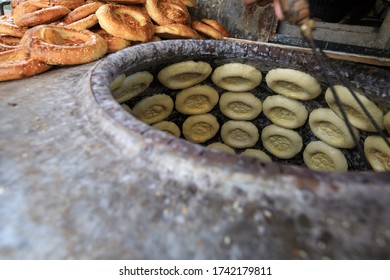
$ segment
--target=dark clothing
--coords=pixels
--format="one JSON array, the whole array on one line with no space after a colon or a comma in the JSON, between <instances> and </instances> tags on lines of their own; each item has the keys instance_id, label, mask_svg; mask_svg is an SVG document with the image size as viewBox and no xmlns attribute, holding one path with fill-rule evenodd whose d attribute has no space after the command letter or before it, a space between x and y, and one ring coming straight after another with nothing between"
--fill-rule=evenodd
<instances>
[{"instance_id":1,"label":"dark clothing","mask_svg":"<svg viewBox=\"0 0 390 280\"><path fill-rule=\"evenodd\" d=\"M376 0L309 0L310 8L312 17L328 22L333 22L354 23L370 12L370 11L375 4Z\"/></svg>"}]
</instances>

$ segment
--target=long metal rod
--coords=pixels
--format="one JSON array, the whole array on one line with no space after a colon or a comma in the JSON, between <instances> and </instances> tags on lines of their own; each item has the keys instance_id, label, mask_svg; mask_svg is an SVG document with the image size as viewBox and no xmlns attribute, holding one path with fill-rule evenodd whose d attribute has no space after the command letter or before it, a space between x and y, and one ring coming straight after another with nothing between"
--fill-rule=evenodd
<instances>
[{"instance_id":1,"label":"long metal rod","mask_svg":"<svg viewBox=\"0 0 390 280\"><path fill-rule=\"evenodd\" d=\"M10 1L3 1L1 2L0 3L0 15L4 15L5 14L4 7L5 6L10 4Z\"/></svg>"},{"instance_id":2,"label":"long metal rod","mask_svg":"<svg viewBox=\"0 0 390 280\"><path fill-rule=\"evenodd\" d=\"M326 69L330 69L329 68L325 66L325 64L322 59L320 50L317 48L312 38L308 38L309 41L313 50L313 52L314 56L322 71L324 77L332 93L337 105L339 108L343 118L347 126L349 132L351 136L357 147L359 153L364 161L365 165L368 166L364 152L363 148L357 136L353 131L353 127L348 117L344 107L338 95L338 94L334 88L334 84L331 79Z\"/></svg>"},{"instance_id":3,"label":"long metal rod","mask_svg":"<svg viewBox=\"0 0 390 280\"><path fill-rule=\"evenodd\" d=\"M388 146L390 149L390 142L383 131L379 126L377 122L374 119L371 114L364 105L358 97L356 93L352 89L351 85L347 79L342 75L338 72L335 72L337 76L337 77L342 83L349 91L351 93L355 100L363 111L366 116L374 127L376 131L383 138L385 142ZM310 39L310 42L312 45L314 51L315 46L314 41L313 39ZM318 49L319 53L321 53L321 55L325 56L321 49Z\"/></svg>"},{"instance_id":4,"label":"long metal rod","mask_svg":"<svg viewBox=\"0 0 390 280\"><path fill-rule=\"evenodd\" d=\"M342 52L327 50L322 50L326 55L327 57L334 58L340 60L350 61L355 62L373 65L380 66L390 67L390 58L373 56ZM224 40L233 42L254 44L272 47L276 47L286 49L286 50L297 51L308 53L312 53L312 48L293 46L287 45L283 45L267 42L254 41L245 39L227 37L223 37Z\"/></svg>"}]
</instances>

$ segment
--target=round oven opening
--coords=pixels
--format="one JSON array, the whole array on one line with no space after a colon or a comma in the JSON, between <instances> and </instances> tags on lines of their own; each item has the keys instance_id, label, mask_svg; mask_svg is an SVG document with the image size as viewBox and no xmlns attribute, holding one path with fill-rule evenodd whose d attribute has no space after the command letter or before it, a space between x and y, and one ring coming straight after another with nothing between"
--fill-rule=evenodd
<instances>
[{"instance_id":1,"label":"round oven opening","mask_svg":"<svg viewBox=\"0 0 390 280\"><path fill-rule=\"evenodd\" d=\"M235 154L232 159L249 165L257 161L264 165L269 163L284 166L298 166L309 172L324 171L356 171L360 172L389 170L389 150L375 151L380 165L379 169L372 160L367 161L351 140L342 120L336 113L329 99L328 86L323 80L321 72L311 54L303 51L287 49L267 44L257 45L217 41L176 40L164 42L158 42L137 46L109 56L96 66L91 76L92 90L98 103L111 103L104 106L114 106L114 110L131 115L132 121L144 123L138 132L153 131L170 143L177 140L179 144L188 147L199 144L207 148L200 153L204 156L225 161L216 154ZM356 91L365 93L379 111L383 122L383 117L389 110L389 101L385 99L390 93L387 82L390 76L387 70L344 62L338 62L337 70L347 77ZM372 130L355 128L354 133L359 137L360 145L365 148L367 138L378 138ZM336 85L340 84L334 73L330 73ZM346 111L353 112L352 106Z\"/></svg>"},{"instance_id":2,"label":"round oven opening","mask_svg":"<svg viewBox=\"0 0 390 280\"><path fill-rule=\"evenodd\" d=\"M166 133L136 118L133 113L129 114L114 98L110 89L111 83L123 73L127 76L146 71L153 75L153 80L145 91L126 104L132 109L141 101L165 93L174 102L172 112L165 120L177 122L180 130L189 116L175 111L176 93L182 90L167 90L156 77L166 66L185 61L207 62L213 70L222 65L234 62L254 66L264 75L260 86L252 92L258 93L261 100L270 92L263 78L270 70L276 68L289 68L309 73L321 82L322 95L325 89L318 67L310 54L297 50L290 50L267 44L247 44L218 41L190 40L173 40L138 45L111 55L101 61L89 72L88 99L93 104L87 113L91 120L97 122L114 147L122 154L126 154L132 162L132 167L166 182L162 188L166 191L164 202L171 198L177 207L176 217L186 221L184 228L188 234L182 235L183 224L175 222L168 224L167 232L175 231L175 227L179 227L180 235L173 240L183 240L184 248L189 247L188 236L199 236L211 229L211 235L221 241L227 236L244 251L243 256L264 257L300 258L297 253L316 258L381 257L389 255L387 243L389 192L390 172L378 172L362 169L352 172L327 172L312 170L302 165L302 149L298 160L288 162L273 157L272 163L249 156L242 156L204 147L210 143L220 139L221 126L231 119L221 113L218 104L207 113L214 116L220 127L216 135L202 143L195 143ZM388 86L389 72L356 64L338 62L337 69L349 78L352 84L366 92L371 93L370 99L379 104L390 95ZM253 125L262 132L269 123L263 114ZM225 248L226 244L208 238L211 248ZM201 83L211 86L221 95L225 92L214 85L210 77ZM152 193L147 196L154 203L159 203L154 195L156 185L152 183L149 187ZM182 217L181 203L192 209L190 216ZM146 188L138 184L132 190L131 196ZM303 142L313 136L303 134ZM142 206L142 212L146 214L149 208ZM167 220L163 217L160 224L167 225ZM259 140L254 147L263 148ZM386 240L379 245L373 240ZM247 148L235 148L235 152L242 151ZM157 106L156 112L163 111Z\"/></svg>"}]
</instances>

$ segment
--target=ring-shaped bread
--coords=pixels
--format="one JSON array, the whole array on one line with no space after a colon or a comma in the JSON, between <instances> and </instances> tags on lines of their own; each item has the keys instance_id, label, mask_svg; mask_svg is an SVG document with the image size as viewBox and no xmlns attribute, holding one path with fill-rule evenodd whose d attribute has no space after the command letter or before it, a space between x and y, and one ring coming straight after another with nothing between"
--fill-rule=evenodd
<instances>
[{"instance_id":1,"label":"ring-shaped bread","mask_svg":"<svg viewBox=\"0 0 390 280\"><path fill-rule=\"evenodd\" d=\"M105 3L98 1L94 2L88 3L79 7L78 7L65 16L63 20L65 24L69 24L77 21L87 17L92 14L94 14L97 10L97 9L103 5L105 5Z\"/></svg>"},{"instance_id":2,"label":"ring-shaped bread","mask_svg":"<svg viewBox=\"0 0 390 280\"><path fill-rule=\"evenodd\" d=\"M309 125L311 129L315 136L327 144L332 146L336 148L352 148L356 146L356 144L353 139L344 120L337 116L331 109L327 108L319 108L314 110L310 113L309 120ZM360 136L359 130L353 127L352 130L358 140Z\"/></svg>"},{"instance_id":3,"label":"ring-shaped bread","mask_svg":"<svg viewBox=\"0 0 390 280\"><path fill-rule=\"evenodd\" d=\"M253 66L241 63L227 63L216 68L211 76L212 81L219 87L229 91L236 92L243 92L252 90L260 84L262 79L262 75L260 71Z\"/></svg>"},{"instance_id":4,"label":"ring-shaped bread","mask_svg":"<svg viewBox=\"0 0 390 280\"><path fill-rule=\"evenodd\" d=\"M196 115L188 117L183 123L182 128L183 136L189 141L196 143L202 143L214 137L217 133L219 129L219 124L215 116L208 114L203 114L201 115Z\"/></svg>"},{"instance_id":5,"label":"ring-shaped bread","mask_svg":"<svg viewBox=\"0 0 390 280\"><path fill-rule=\"evenodd\" d=\"M160 26L156 26L155 29L155 34L163 38L168 39L203 39L203 37L192 28L186 25L182 24L166 24L168 25Z\"/></svg>"},{"instance_id":6,"label":"ring-shaped bread","mask_svg":"<svg viewBox=\"0 0 390 280\"><path fill-rule=\"evenodd\" d=\"M18 26L13 22L13 18L8 16L0 16L0 34L5 35L13 36L14 37L19 37L19 38L23 37L23 36L27 30L27 28Z\"/></svg>"},{"instance_id":7,"label":"ring-shaped bread","mask_svg":"<svg viewBox=\"0 0 390 280\"><path fill-rule=\"evenodd\" d=\"M157 77L161 84L170 89L182 89L190 87L195 85L205 80L209 76L212 71L212 67L207 62L199 61L184 61L169 65L159 71Z\"/></svg>"},{"instance_id":8,"label":"ring-shaped bread","mask_svg":"<svg viewBox=\"0 0 390 280\"><path fill-rule=\"evenodd\" d=\"M107 53L112 53L123 49L130 46L131 45L130 41L119 37L113 36L103 29L93 31L96 33L106 40L108 47Z\"/></svg>"},{"instance_id":9,"label":"ring-shaped bread","mask_svg":"<svg viewBox=\"0 0 390 280\"><path fill-rule=\"evenodd\" d=\"M217 103L219 99L219 95L217 91L209 85L197 85L185 89L179 92L176 96L175 103L175 107L177 111L183 114L193 115L198 114L203 114L207 113L212 110Z\"/></svg>"},{"instance_id":10,"label":"ring-shaped bread","mask_svg":"<svg viewBox=\"0 0 390 280\"><path fill-rule=\"evenodd\" d=\"M197 20L193 21L192 20L191 27L199 33L203 35L207 38L211 38L217 40L219 40L223 38L224 37L222 33L211 26L208 25L200 21L195 21Z\"/></svg>"},{"instance_id":11,"label":"ring-shaped bread","mask_svg":"<svg viewBox=\"0 0 390 280\"><path fill-rule=\"evenodd\" d=\"M0 53L0 81L4 81L13 80L19 79L31 76L44 72L50 68L51 66L33 59L29 57L27 50L23 48L16 48L16 49L5 51Z\"/></svg>"},{"instance_id":12,"label":"ring-shaped bread","mask_svg":"<svg viewBox=\"0 0 390 280\"><path fill-rule=\"evenodd\" d=\"M30 30L24 39L26 40L25 44L29 49L31 57L48 64L61 65L70 65L87 63L98 59L105 55L107 51L107 43L101 36L88 30L78 30L66 27L62 27L50 25L40 25Z\"/></svg>"},{"instance_id":13,"label":"ring-shaped bread","mask_svg":"<svg viewBox=\"0 0 390 280\"><path fill-rule=\"evenodd\" d=\"M171 121L163 121L156 123L152 126L155 128L162 131L170 134L174 136L179 138L181 134L180 128L173 122Z\"/></svg>"},{"instance_id":14,"label":"ring-shaped bread","mask_svg":"<svg viewBox=\"0 0 390 280\"><path fill-rule=\"evenodd\" d=\"M219 142L215 142L206 146L207 149L222 151L232 154L235 154L235 150L227 145L223 143Z\"/></svg>"},{"instance_id":15,"label":"ring-shaped bread","mask_svg":"<svg viewBox=\"0 0 390 280\"><path fill-rule=\"evenodd\" d=\"M1 52L14 49L20 47L20 38L6 35L0 35L0 52Z\"/></svg>"},{"instance_id":16,"label":"ring-shaped bread","mask_svg":"<svg viewBox=\"0 0 390 280\"><path fill-rule=\"evenodd\" d=\"M184 5L188 7L195 8L196 6L197 5L196 0L180 0Z\"/></svg>"},{"instance_id":17,"label":"ring-shaped bread","mask_svg":"<svg viewBox=\"0 0 390 280\"><path fill-rule=\"evenodd\" d=\"M157 24L162 26L165 25L178 23L180 24L189 25L191 21L191 18L187 8L180 0L146 0L145 7L149 15Z\"/></svg>"},{"instance_id":18,"label":"ring-shaped bread","mask_svg":"<svg viewBox=\"0 0 390 280\"><path fill-rule=\"evenodd\" d=\"M243 155L258 158L262 160L270 162L272 161L271 157L261 150L257 149L253 149L249 148L250 149L246 149L239 155Z\"/></svg>"},{"instance_id":19,"label":"ring-shaped bread","mask_svg":"<svg viewBox=\"0 0 390 280\"><path fill-rule=\"evenodd\" d=\"M63 6L68 8L69 9L74 9L81 6L85 4L85 1L83 0L29 0L30 4L34 5L34 6L42 8L46 8L54 6Z\"/></svg>"},{"instance_id":20,"label":"ring-shaped bread","mask_svg":"<svg viewBox=\"0 0 390 280\"><path fill-rule=\"evenodd\" d=\"M157 42L162 40L161 37L154 35L151 40L150 42Z\"/></svg>"},{"instance_id":21,"label":"ring-shaped bread","mask_svg":"<svg viewBox=\"0 0 390 280\"><path fill-rule=\"evenodd\" d=\"M302 138L295 130L287 129L273 124L265 127L262 131L261 137L264 148L269 152L279 158L284 159L288 159L292 158L298 154L302 150L303 144Z\"/></svg>"},{"instance_id":22,"label":"ring-shaped bread","mask_svg":"<svg viewBox=\"0 0 390 280\"><path fill-rule=\"evenodd\" d=\"M136 104L132 109L132 115L142 121L148 124L153 124L162 121L168 117L171 113L174 107L174 103L171 97L165 94L156 94L149 97L143 99Z\"/></svg>"},{"instance_id":23,"label":"ring-shaped bread","mask_svg":"<svg viewBox=\"0 0 390 280\"><path fill-rule=\"evenodd\" d=\"M11 0L10 3L10 7L13 9L20 4L24 2L30 1L28 0Z\"/></svg>"},{"instance_id":24,"label":"ring-shaped bread","mask_svg":"<svg viewBox=\"0 0 390 280\"><path fill-rule=\"evenodd\" d=\"M102 5L96 12L96 15L98 18L100 26L110 34L117 37L132 41L138 41L145 42L150 41L154 33L154 26L149 17L146 16L140 9L129 6L120 5L112 4Z\"/></svg>"},{"instance_id":25,"label":"ring-shaped bread","mask_svg":"<svg viewBox=\"0 0 390 280\"><path fill-rule=\"evenodd\" d=\"M377 135L371 135L366 138L364 142L364 152L367 159L374 171L381 172L390 171L390 149L382 137ZM390 138L387 139L390 141Z\"/></svg>"},{"instance_id":26,"label":"ring-shaped bread","mask_svg":"<svg viewBox=\"0 0 390 280\"><path fill-rule=\"evenodd\" d=\"M311 100L319 96L321 92L321 86L315 78L308 74L298 70L283 68L278 68L269 71L266 76L266 82L269 88L275 92L285 96L293 99L304 100Z\"/></svg>"},{"instance_id":27,"label":"ring-shaped bread","mask_svg":"<svg viewBox=\"0 0 390 280\"><path fill-rule=\"evenodd\" d=\"M220 23L217 21L212 19L208 19L204 18L205 19L201 19L201 23L202 22L212 27L220 32L224 37L228 37L231 36L231 35L227 29Z\"/></svg>"},{"instance_id":28,"label":"ring-shaped bread","mask_svg":"<svg viewBox=\"0 0 390 280\"><path fill-rule=\"evenodd\" d=\"M256 118L260 114L262 110L262 104L261 100L251 93L249 92L226 92L221 95L219 103L219 107L222 114L231 119L236 120L252 120Z\"/></svg>"},{"instance_id":29,"label":"ring-shaped bread","mask_svg":"<svg viewBox=\"0 0 390 280\"><path fill-rule=\"evenodd\" d=\"M248 121L237 121L231 120L224 123L221 128L221 138L224 143L233 148L249 148L254 146L257 142L259 138L259 132L257 127L252 123Z\"/></svg>"},{"instance_id":30,"label":"ring-shaped bread","mask_svg":"<svg viewBox=\"0 0 390 280\"><path fill-rule=\"evenodd\" d=\"M51 23L65 16L70 12L69 8L62 6L56 6L44 8L37 7L33 5L29 2L24 2L17 6L13 11L13 16L14 22L17 26L26 27L31 27L43 24Z\"/></svg>"},{"instance_id":31,"label":"ring-shaped bread","mask_svg":"<svg viewBox=\"0 0 390 280\"><path fill-rule=\"evenodd\" d=\"M146 0L105 0L105 2L111 2L119 4L128 5L141 4L145 4L146 2Z\"/></svg>"},{"instance_id":32,"label":"ring-shaped bread","mask_svg":"<svg viewBox=\"0 0 390 280\"><path fill-rule=\"evenodd\" d=\"M81 30L85 29L89 29L93 27L98 24L98 20L96 15L94 14L92 14L84 18L66 25L67 27L76 29Z\"/></svg>"},{"instance_id":33,"label":"ring-shaped bread","mask_svg":"<svg viewBox=\"0 0 390 280\"><path fill-rule=\"evenodd\" d=\"M122 85L117 89L112 92L113 97L120 103L125 102L145 91L153 80L153 75L146 71L141 71L130 75L125 78Z\"/></svg>"},{"instance_id":34,"label":"ring-shaped bread","mask_svg":"<svg viewBox=\"0 0 390 280\"><path fill-rule=\"evenodd\" d=\"M390 135L390 111L386 113L383 119L383 123L385 128Z\"/></svg>"},{"instance_id":35,"label":"ring-shaped bread","mask_svg":"<svg viewBox=\"0 0 390 280\"><path fill-rule=\"evenodd\" d=\"M286 128L292 129L300 127L305 124L308 116L308 112L305 106L299 101L291 99L281 95L271 95L266 98L263 103L263 111L266 117L273 123Z\"/></svg>"},{"instance_id":36,"label":"ring-shaped bread","mask_svg":"<svg viewBox=\"0 0 390 280\"><path fill-rule=\"evenodd\" d=\"M315 141L309 143L306 147L303 152L303 159L305 164L308 168L313 170L330 171L341 171L346 172L348 169L348 164L346 158L342 152L338 149L331 146L321 141Z\"/></svg>"},{"instance_id":37,"label":"ring-shaped bread","mask_svg":"<svg viewBox=\"0 0 390 280\"><path fill-rule=\"evenodd\" d=\"M348 118L351 124L357 128L366 131L372 132L376 132L375 128L366 115L355 99L350 91L346 87L339 85L335 85L334 88L344 108ZM371 101L365 96L361 94L356 91L354 91L357 97L371 115L382 131L383 127L383 112ZM342 114L339 108L330 87L325 92L325 99L329 107L341 118L343 118Z\"/></svg>"}]
</instances>

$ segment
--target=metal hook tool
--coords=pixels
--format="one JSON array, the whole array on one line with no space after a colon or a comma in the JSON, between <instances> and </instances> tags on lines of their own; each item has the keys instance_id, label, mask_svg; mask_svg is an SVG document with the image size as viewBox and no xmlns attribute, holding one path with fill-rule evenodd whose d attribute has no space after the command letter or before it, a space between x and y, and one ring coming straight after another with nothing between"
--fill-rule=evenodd
<instances>
[{"instance_id":1,"label":"metal hook tool","mask_svg":"<svg viewBox=\"0 0 390 280\"><path fill-rule=\"evenodd\" d=\"M325 79L329 86L333 95L333 96L351 135L358 148L360 154L365 158L362 146L357 137L353 132L353 127L349 119L346 111L334 87L334 85L326 69L332 69L332 67L322 59L327 57L325 53L318 47L317 47L313 38L313 30L316 22L310 18L310 12L308 0L279 0L281 9L283 14L290 23L299 26L302 36L307 40L308 40L313 51L314 56L317 62L320 67ZM352 89L350 83L341 74L334 70L339 80L349 91L378 133L383 139L390 149L390 142L383 131L367 109L362 103L356 94Z\"/></svg>"}]
</instances>

